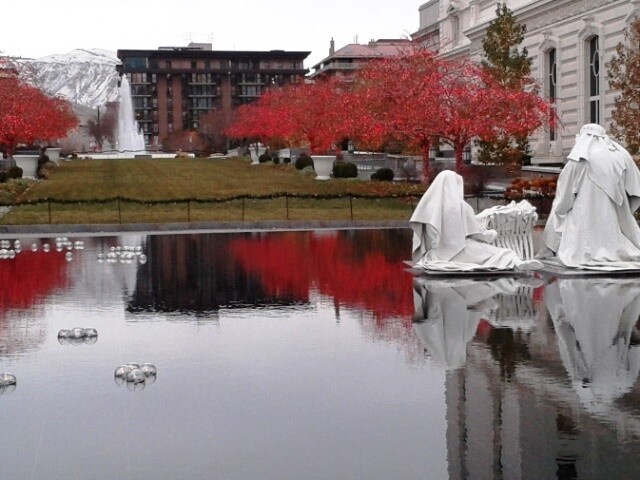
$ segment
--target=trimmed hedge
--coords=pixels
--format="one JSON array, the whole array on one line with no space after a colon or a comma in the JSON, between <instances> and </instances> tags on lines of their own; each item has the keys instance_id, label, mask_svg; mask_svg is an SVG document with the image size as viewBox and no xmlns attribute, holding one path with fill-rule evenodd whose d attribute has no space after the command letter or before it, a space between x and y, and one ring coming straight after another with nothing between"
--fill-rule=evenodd
<instances>
[{"instance_id":1,"label":"trimmed hedge","mask_svg":"<svg viewBox=\"0 0 640 480\"><path fill-rule=\"evenodd\" d=\"M297 158L295 162L295 166L296 170L302 170L307 167L309 167L314 168L314 164L312 159L310 155L306 153L301 153Z\"/></svg>"},{"instance_id":2,"label":"trimmed hedge","mask_svg":"<svg viewBox=\"0 0 640 480\"><path fill-rule=\"evenodd\" d=\"M353 163L347 162L342 163L336 163L333 168L333 178L357 178L358 174L357 166Z\"/></svg>"},{"instance_id":3,"label":"trimmed hedge","mask_svg":"<svg viewBox=\"0 0 640 480\"><path fill-rule=\"evenodd\" d=\"M373 180L382 181L393 181L394 177L394 173L392 169L385 167L379 169L371 175L371 179Z\"/></svg>"},{"instance_id":4,"label":"trimmed hedge","mask_svg":"<svg viewBox=\"0 0 640 480\"><path fill-rule=\"evenodd\" d=\"M270 154L265 152L259 156L259 163L266 163L272 160Z\"/></svg>"}]
</instances>

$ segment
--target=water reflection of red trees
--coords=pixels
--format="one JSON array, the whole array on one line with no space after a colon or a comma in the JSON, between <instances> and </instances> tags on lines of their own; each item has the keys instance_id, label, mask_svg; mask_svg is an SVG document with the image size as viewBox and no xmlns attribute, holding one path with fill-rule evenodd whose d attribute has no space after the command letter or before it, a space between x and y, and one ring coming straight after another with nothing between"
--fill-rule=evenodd
<instances>
[{"instance_id":1,"label":"water reflection of red trees","mask_svg":"<svg viewBox=\"0 0 640 480\"><path fill-rule=\"evenodd\" d=\"M18 254L13 260L0 260L0 315L10 309L23 309L30 308L41 298L50 293L55 289L64 286L67 279L65 254L60 252L26 251Z\"/></svg>"},{"instance_id":2,"label":"water reflection of red trees","mask_svg":"<svg viewBox=\"0 0 640 480\"><path fill-rule=\"evenodd\" d=\"M402 254L409 251L409 244L390 245L394 238L387 232L369 232L360 237L352 232L338 232L327 234L293 232L289 233L262 235L234 240L231 245L231 252L245 271L258 276L266 292L275 294L286 290L301 300L308 299L309 291L313 289L324 295L332 297L336 304L370 311L379 323L391 318L401 318L410 329L413 312L412 277L403 270Z\"/></svg>"}]
</instances>

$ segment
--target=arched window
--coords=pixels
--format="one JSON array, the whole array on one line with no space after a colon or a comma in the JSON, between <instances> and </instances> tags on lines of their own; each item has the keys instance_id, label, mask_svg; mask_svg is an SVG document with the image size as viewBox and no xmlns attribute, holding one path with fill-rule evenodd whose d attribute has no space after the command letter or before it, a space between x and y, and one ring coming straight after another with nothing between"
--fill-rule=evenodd
<instances>
[{"instance_id":1,"label":"arched window","mask_svg":"<svg viewBox=\"0 0 640 480\"><path fill-rule=\"evenodd\" d=\"M599 36L594 36L587 40L588 44L588 49L586 49L588 53L588 73L589 115L589 122L599 124L600 122L600 67Z\"/></svg>"}]
</instances>

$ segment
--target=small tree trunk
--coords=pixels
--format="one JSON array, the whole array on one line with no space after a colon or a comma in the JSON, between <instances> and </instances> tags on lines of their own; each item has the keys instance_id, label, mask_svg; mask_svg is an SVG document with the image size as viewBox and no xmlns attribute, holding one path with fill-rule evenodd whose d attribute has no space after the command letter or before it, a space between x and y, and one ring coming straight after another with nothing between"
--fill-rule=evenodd
<instances>
[{"instance_id":1,"label":"small tree trunk","mask_svg":"<svg viewBox=\"0 0 640 480\"><path fill-rule=\"evenodd\" d=\"M430 142L426 141L428 142L423 142L421 150L422 156L422 164L423 162L422 171L422 180L421 178L422 183L429 183L431 178L430 167Z\"/></svg>"},{"instance_id":2,"label":"small tree trunk","mask_svg":"<svg viewBox=\"0 0 640 480\"><path fill-rule=\"evenodd\" d=\"M463 160L464 143L460 142L454 145L455 160L455 170L457 174L462 174L464 169Z\"/></svg>"}]
</instances>

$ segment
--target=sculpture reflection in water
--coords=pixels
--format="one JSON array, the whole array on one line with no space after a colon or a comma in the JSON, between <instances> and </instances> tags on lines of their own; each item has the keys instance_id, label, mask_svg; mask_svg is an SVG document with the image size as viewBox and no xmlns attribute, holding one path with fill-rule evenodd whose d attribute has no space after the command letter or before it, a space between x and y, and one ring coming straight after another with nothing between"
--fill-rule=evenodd
<instances>
[{"instance_id":1,"label":"sculpture reflection in water","mask_svg":"<svg viewBox=\"0 0 640 480\"><path fill-rule=\"evenodd\" d=\"M456 369L462 367L466 360L467 345L475 336L481 321L484 320L497 327L531 327L536 315L532 300L533 289L543 283L536 279L504 277L491 279L456 278L438 279L417 277L414 280L414 329L430 354L448 369Z\"/></svg>"},{"instance_id":2,"label":"sculpture reflection in water","mask_svg":"<svg viewBox=\"0 0 640 480\"><path fill-rule=\"evenodd\" d=\"M545 288L545 299L552 318L545 322L546 309L537 308L540 290L527 279L505 278L490 280L416 278L414 285L415 303L414 327L432 358L445 365L446 437L449 478L554 478L565 479L640 478L640 467L632 456L624 453L636 448L640 422L637 405L637 389L632 389L639 368L635 327L640 311L640 287L632 281L617 279L560 280ZM584 407L567 378L565 369L569 371Z\"/></svg>"},{"instance_id":3,"label":"sculpture reflection in water","mask_svg":"<svg viewBox=\"0 0 640 480\"><path fill-rule=\"evenodd\" d=\"M557 333L560 356L571 378L573 386L584 407L595 413L604 413L614 401L632 389L640 371L640 335L637 324L640 314L640 285L635 278L582 278L578 279L560 279L545 288L545 302Z\"/></svg>"}]
</instances>

